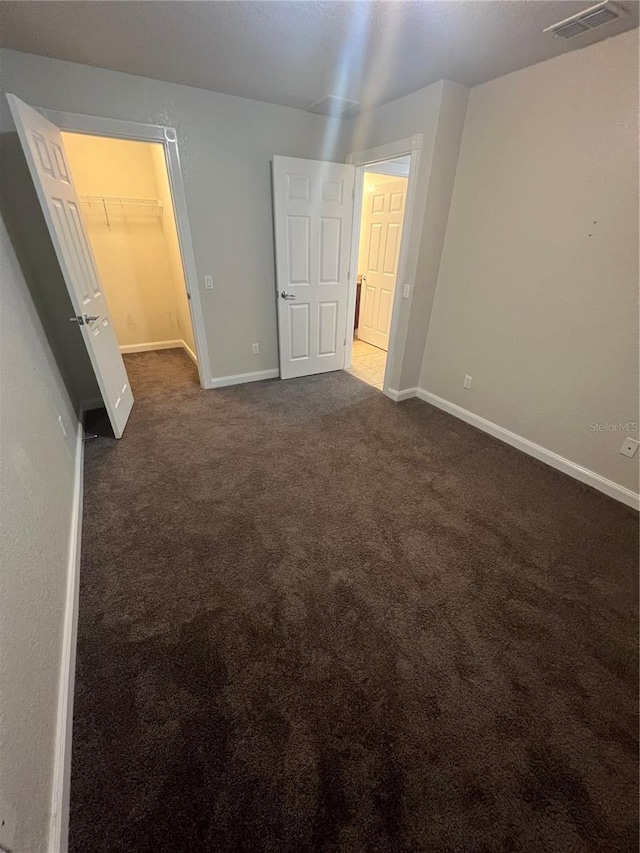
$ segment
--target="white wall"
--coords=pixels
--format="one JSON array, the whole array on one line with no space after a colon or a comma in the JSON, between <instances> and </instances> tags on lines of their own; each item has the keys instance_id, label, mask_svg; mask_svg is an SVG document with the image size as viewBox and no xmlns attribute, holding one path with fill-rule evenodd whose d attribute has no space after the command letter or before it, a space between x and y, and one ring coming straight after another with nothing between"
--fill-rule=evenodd
<instances>
[{"instance_id":1,"label":"white wall","mask_svg":"<svg viewBox=\"0 0 640 853\"><path fill-rule=\"evenodd\" d=\"M172 257L172 252L179 251L163 149L159 143L139 142L63 132L65 148L76 187L80 195L87 195L158 199L164 206L160 208L108 205L106 212L101 204L81 205L85 224L105 293L118 343L122 346L143 345L179 340L183 338L183 320L189 316L183 271ZM162 177L160 164L164 173L164 181L158 186L157 176ZM189 331L189 340L193 344L193 336Z\"/></svg>"},{"instance_id":2,"label":"white wall","mask_svg":"<svg viewBox=\"0 0 640 853\"><path fill-rule=\"evenodd\" d=\"M174 126L177 130L196 264L200 280L205 324L214 378L278 367L270 164L273 154L344 161L345 151L338 138L340 122L303 111L13 51L0 51L4 89L34 105L52 109ZM14 129L3 98L0 127L5 133ZM213 274L215 290L203 290L202 276ZM260 342L260 355L252 355L252 342Z\"/></svg>"},{"instance_id":3,"label":"white wall","mask_svg":"<svg viewBox=\"0 0 640 853\"><path fill-rule=\"evenodd\" d=\"M383 105L345 123L348 152L358 152L418 134L423 134L423 144L418 171L415 212L410 228L404 231L409 242L409 251L405 281L398 282L399 286L412 281L414 285L410 300L401 300L399 304L397 351L390 383L398 391L417 385L447 219L465 113L468 88L449 81L440 81L416 92Z\"/></svg>"},{"instance_id":4,"label":"white wall","mask_svg":"<svg viewBox=\"0 0 640 853\"><path fill-rule=\"evenodd\" d=\"M589 424L638 421L638 36L633 31L476 87L471 91L445 245L420 379L422 388L465 408L627 488L638 492L638 463L618 455L626 432L593 432ZM473 376L472 391L461 388L465 373Z\"/></svg>"},{"instance_id":5,"label":"white wall","mask_svg":"<svg viewBox=\"0 0 640 853\"><path fill-rule=\"evenodd\" d=\"M34 852L46 850L50 810L64 605L66 588L78 421L47 342L3 223L0 218L0 469L0 524L2 565L0 572L0 799L17 810L18 822L14 850ZM57 417L61 418L68 436L64 436Z\"/></svg>"}]
</instances>

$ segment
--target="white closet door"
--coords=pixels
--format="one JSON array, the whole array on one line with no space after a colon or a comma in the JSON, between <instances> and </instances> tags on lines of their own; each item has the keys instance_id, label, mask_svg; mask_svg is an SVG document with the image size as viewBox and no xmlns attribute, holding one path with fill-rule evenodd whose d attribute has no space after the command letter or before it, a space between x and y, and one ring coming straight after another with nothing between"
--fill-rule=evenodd
<instances>
[{"instance_id":1,"label":"white closet door","mask_svg":"<svg viewBox=\"0 0 640 853\"><path fill-rule=\"evenodd\" d=\"M133 405L133 395L109 314L98 272L80 213L78 198L68 165L60 129L14 95L7 96L20 139L75 313L74 321L79 325L116 438L121 437ZM70 322L69 333L74 333Z\"/></svg>"}]
</instances>

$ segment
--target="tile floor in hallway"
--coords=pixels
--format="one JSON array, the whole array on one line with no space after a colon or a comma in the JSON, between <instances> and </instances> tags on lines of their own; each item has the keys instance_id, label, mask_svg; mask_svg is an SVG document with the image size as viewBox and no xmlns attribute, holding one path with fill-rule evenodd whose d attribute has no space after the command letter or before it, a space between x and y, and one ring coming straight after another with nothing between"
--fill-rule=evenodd
<instances>
[{"instance_id":1,"label":"tile floor in hallway","mask_svg":"<svg viewBox=\"0 0 640 853\"><path fill-rule=\"evenodd\" d=\"M347 372L382 391L387 352L354 337L352 355L352 363Z\"/></svg>"}]
</instances>

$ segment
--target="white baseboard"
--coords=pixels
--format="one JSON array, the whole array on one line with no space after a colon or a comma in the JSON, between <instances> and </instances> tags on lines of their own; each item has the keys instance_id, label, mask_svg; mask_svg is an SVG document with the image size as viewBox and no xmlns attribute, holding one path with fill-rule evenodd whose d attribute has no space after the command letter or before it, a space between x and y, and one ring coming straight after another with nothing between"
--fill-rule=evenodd
<instances>
[{"instance_id":1,"label":"white baseboard","mask_svg":"<svg viewBox=\"0 0 640 853\"><path fill-rule=\"evenodd\" d=\"M67 579L60 670L51 809L49 832L49 853L67 853L68 846L72 733L79 592L83 495L83 474L84 460L83 425L79 422L76 450L74 487L68 557Z\"/></svg>"},{"instance_id":2,"label":"white baseboard","mask_svg":"<svg viewBox=\"0 0 640 853\"><path fill-rule=\"evenodd\" d=\"M386 396L387 396L395 402L399 402L415 397L417 393L417 388L411 388L398 391L389 387L385 392Z\"/></svg>"},{"instance_id":3,"label":"white baseboard","mask_svg":"<svg viewBox=\"0 0 640 853\"><path fill-rule=\"evenodd\" d=\"M182 340L166 340L168 341L163 341L144 343L140 344L122 345L119 348L121 353L133 353L167 349L182 348L186 346Z\"/></svg>"},{"instance_id":4,"label":"white baseboard","mask_svg":"<svg viewBox=\"0 0 640 853\"><path fill-rule=\"evenodd\" d=\"M198 363L196 354L185 341L176 339L177 340L171 340L138 344L122 345L119 347L121 354L132 353L145 352L157 350L172 349L183 348L196 365Z\"/></svg>"},{"instance_id":5,"label":"white baseboard","mask_svg":"<svg viewBox=\"0 0 640 853\"><path fill-rule=\"evenodd\" d=\"M269 379L278 378L280 374L279 369L276 368L254 372L239 374L224 377L212 378L211 383L209 387L214 388L218 388Z\"/></svg>"},{"instance_id":6,"label":"white baseboard","mask_svg":"<svg viewBox=\"0 0 640 853\"><path fill-rule=\"evenodd\" d=\"M454 416L564 473L637 510L640 510L640 495L541 446L436 395L418 387L416 394L418 398Z\"/></svg>"},{"instance_id":7,"label":"white baseboard","mask_svg":"<svg viewBox=\"0 0 640 853\"><path fill-rule=\"evenodd\" d=\"M197 357L195 353L184 340L181 340L181 345L185 351L196 365L198 365Z\"/></svg>"}]
</instances>

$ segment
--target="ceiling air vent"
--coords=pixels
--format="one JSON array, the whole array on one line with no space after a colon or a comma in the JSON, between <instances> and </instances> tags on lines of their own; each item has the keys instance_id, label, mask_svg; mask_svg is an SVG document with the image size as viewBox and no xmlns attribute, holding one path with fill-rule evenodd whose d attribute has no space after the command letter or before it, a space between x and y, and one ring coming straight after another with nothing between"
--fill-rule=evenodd
<instances>
[{"instance_id":1,"label":"ceiling air vent","mask_svg":"<svg viewBox=\"0 0 640 853\"><path fill-rule=\"evenodd\" d=\"M332 95L327 95L312 103L308 109L311 112L333 117L348 118L357 114L359 110L359 102L338 96Z\"/></svg>"},{"instance_id":2,"label":"ceiling air vent","mask_svg":"<svg viewBox=\"0 0 640 853\"><path fill-rule=\"evenodd\" d=\"M550 33L555 37L563 39L569 39L617 19L626 13L612 2L606 1L590 7L581 12L547 28L543 32Z\"/></svg>"}]
</instances>

